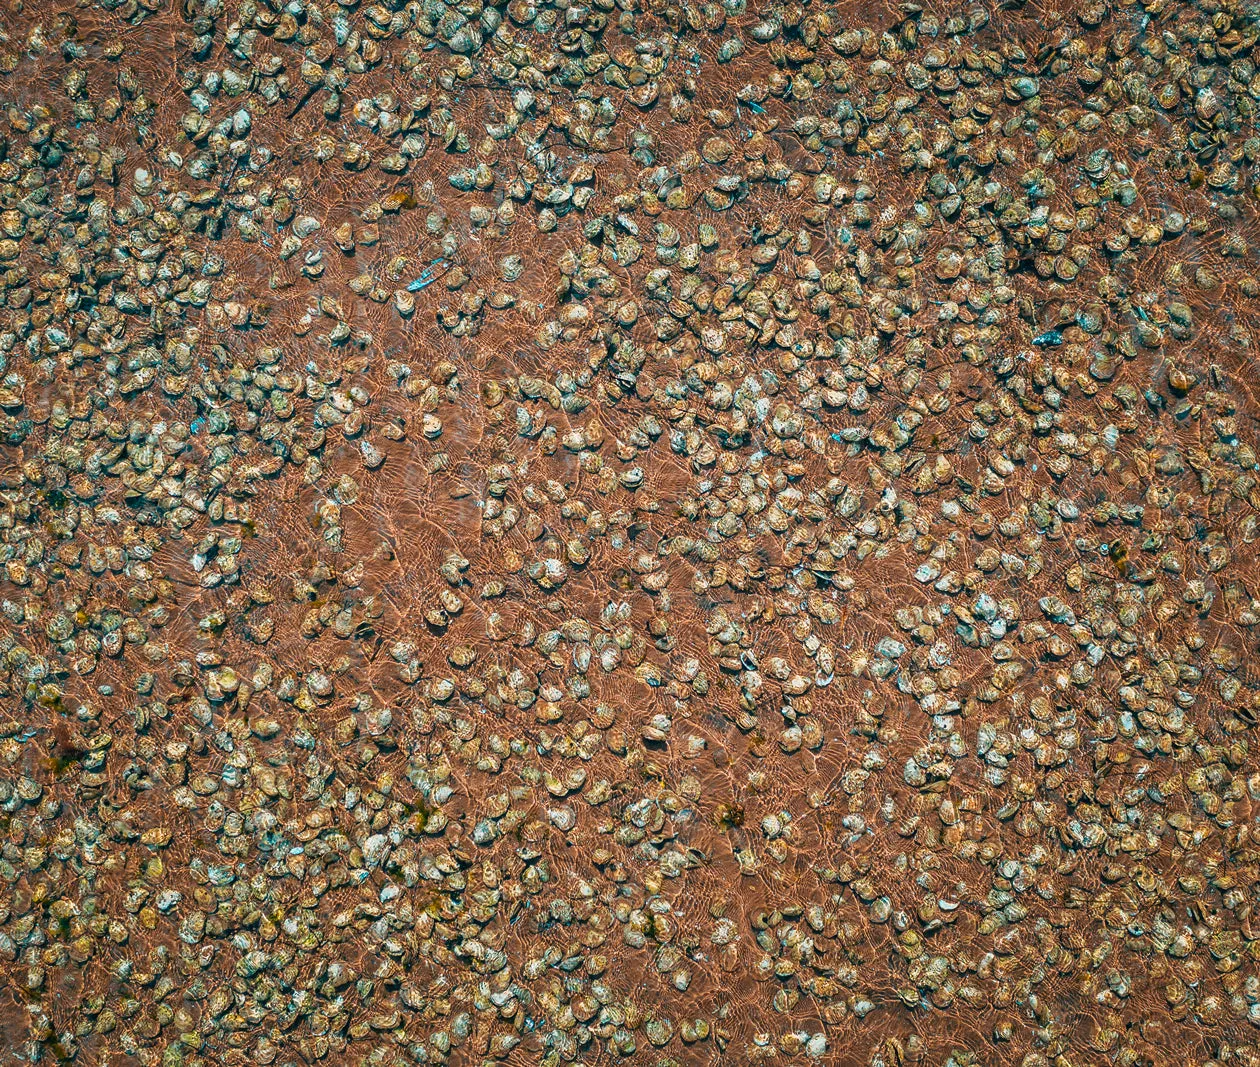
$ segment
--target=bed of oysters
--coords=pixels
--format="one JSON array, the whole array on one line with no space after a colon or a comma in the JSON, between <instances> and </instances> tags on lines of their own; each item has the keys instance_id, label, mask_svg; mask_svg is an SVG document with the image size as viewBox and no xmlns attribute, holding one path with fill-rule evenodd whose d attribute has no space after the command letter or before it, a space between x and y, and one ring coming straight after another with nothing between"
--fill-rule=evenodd
<instances>
[{"instance_id":1,"label":"bed of oysters","mask_svg":"<svg viewBox=\"0 0 1260 1067\"><path fill-rule=\"evenodd\" d=\"M6 1062L160 1067L799 1063L868 1067L1260 1066L1260 761L1258 364L1260 5L1249 0L919 3L743 0L406 0L6 0L0 19L0 1027Z\"/></svg>"}]
</instances>

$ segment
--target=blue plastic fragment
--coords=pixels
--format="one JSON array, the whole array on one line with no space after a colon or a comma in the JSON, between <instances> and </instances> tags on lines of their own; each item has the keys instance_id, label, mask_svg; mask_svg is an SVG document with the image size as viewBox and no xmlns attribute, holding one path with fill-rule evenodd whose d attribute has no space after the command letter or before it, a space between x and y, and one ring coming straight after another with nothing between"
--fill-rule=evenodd
<instances>
[{"instance_id":1,"label":"blue plastic fragment","mask_svg":"<svg viewBox=\"0 0 1260 1067\"><path fill-rule=\"evenodd\" d=\"M1057 346L1063 344L1063 338L1061 332L1056 329L1051 329L1039 335L1033 339L1032 343L1037 346Z\"/></svg>"},{"instance_id":2,"label":"blue plastic fragment","mask_svg":"<svg viewBox=\"0 0 1260 1067\"><path fill-rule=\"evenodd\" d=\"M761 106L755 102L749 101L747 105L755 114L764 114L765 112Z\"/></svg>"},{"instance_id":3,"label":"blue plastic fragment","mask_svg":"<svg viewBox=\"0 0 1260 1067\"><path fill-rule=\"evenodd\" d=\"M436 280L436 277L433 272L433 268L445 262L443 259L438 259L423 270L417 279L408 284L407 289L410 292L419 292Z\"/></svg>"}]
</instances>

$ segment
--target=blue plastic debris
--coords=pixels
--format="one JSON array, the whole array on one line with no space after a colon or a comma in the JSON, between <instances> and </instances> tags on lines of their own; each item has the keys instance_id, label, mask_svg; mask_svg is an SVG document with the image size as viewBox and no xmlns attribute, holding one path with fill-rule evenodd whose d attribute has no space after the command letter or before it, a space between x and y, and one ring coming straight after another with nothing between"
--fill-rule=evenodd
<instances>
[{"instance_id":1,"label":"blue plastic debris","mask_svg":"<svg viewBox=\"0 0 1260 1067\"><path fill-rule=\"evenodd\" d=\"M197 416L189 424L190 433L196 435L204 425L206 421L205 416Z\"/></svg>"},{"instance_id":2,"label":"blue plastic debris","mask_svg":"<svg viewBox=\"0 0 1260 1067\"><path fill-rule=\"evenodd\" d=\"M1063 338L1061 332L1055 328L1044 332L1033 339L1032 343L1036 346L1057 346L1063 344Z\"/></svg>"},{"instance_id":3,"label":"blue plastic debris","mask_svg":"<svg viewBox=\"0 0 1260 1067\"><path fill-rule=\"evenodd\" d=\"M756 114L764 114L765 112L761 106L755 102L749 101L746 106Z\"/></svg>"},{"instance_id":4,"label":"blue plastic debris","mask_svg":"<svg viewBox=\"0 0 1260 1067\"><path fill-rule=\"evenodd\" d=\"M435 281L437 276L434 273L434 268L444 263L445 259L438 259L423 270L417 279L408 284L407 289L410 292L419 292Z\"/></svg>"}]
</instances>

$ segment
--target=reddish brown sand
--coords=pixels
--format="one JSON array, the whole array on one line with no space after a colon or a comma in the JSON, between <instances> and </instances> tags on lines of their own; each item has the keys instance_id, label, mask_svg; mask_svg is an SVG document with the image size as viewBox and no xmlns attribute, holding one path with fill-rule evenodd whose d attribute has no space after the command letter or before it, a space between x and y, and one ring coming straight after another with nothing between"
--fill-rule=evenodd
<instances>
[{"instance_id":1,"label":"reddish brown sand","mask_svg":"<svg viewBox=\"0 0 1260 1067\"><path fill-rule=\"evenodd\" d=\"M819 1064L1062 1067L1260 1064L1257 716L1257 193L1260 5L1244 2L927 5L599 0L591 6L339 0L9 0L0 18L0 1052L4 1063L111 1065Z\"/></svg>"}]
</instances>

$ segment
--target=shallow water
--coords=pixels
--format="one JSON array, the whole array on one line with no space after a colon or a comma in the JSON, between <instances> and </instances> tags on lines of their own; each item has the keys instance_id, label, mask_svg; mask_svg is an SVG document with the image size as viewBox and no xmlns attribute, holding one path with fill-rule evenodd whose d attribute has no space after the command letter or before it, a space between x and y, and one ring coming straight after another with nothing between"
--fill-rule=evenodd
<instances>
[{"instance_id":1,"label":"shallow water","mask_svg":"<svg viewBox=\"0 0 1260 1067\"><path fill-rule=\"evenodd\" d=\"M765 4L417 5L14 2L0 19L0 770L0 1030L21 1063L444 1063L1213 1064L1256 1060L1254 767L1257 479L1254 11L1228 4L949 7Z\"/></svg>"}]
</instances>

